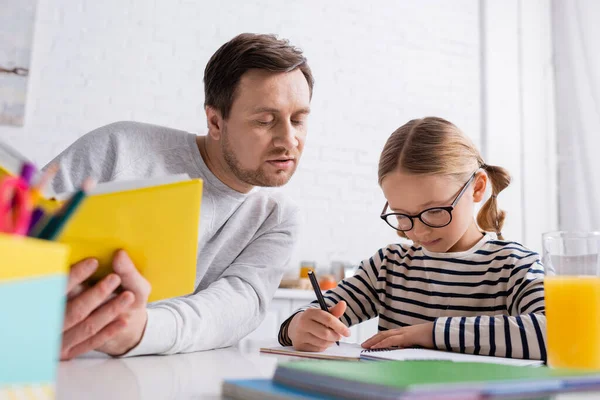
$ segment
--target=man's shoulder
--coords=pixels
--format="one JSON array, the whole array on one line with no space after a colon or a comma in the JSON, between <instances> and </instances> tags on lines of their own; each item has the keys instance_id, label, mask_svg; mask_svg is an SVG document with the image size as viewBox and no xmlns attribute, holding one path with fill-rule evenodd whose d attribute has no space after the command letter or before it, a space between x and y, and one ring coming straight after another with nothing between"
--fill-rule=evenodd
<instances>
[{"instance_id":1,"label":"man's shoulder","mask_svg":"<svg viewBox=\"0 0 600 400\"><path fill-rule=\"evenodd\" d=\"M300 207L292 198L279 188L257 187L251 195L249 195L246 201L259 204L271 211L268 214L277 218L277 221L280 225L281 223L297 225L300 221Z\"/></svg>"},{"instance_id":2,"label":"man's shoulder","mask_svg":"<svg viewBox=\"0 0 600 400\"><path fill-rule=\"evenodd\" d=\"M115 141L121 143L132 143L149 141L154 142L158 139L163 138L172 139L183 136L187 137L189 133L185 131L158 125L134 121L117 121L98 128L85 135L88 140L97 141Z\"/></svg>"}]
</instances>

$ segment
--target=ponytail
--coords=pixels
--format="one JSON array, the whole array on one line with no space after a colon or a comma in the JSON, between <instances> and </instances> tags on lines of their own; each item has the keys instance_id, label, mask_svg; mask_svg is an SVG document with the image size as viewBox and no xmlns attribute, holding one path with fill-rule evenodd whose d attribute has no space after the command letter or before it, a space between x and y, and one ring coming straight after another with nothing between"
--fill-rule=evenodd
<instances>
[{"instance_id":1,"label":"ponytail","mask_svg":"<svg viewBox=\"0 0 600 400\"><path fill-rule=\"evenodd\" d=\"M484 164L480 167L485 170L491 183L492 188L492 192L491 196L482 207L477 216L477 225L484 231L495 232L500 240L503 240L502 230L505 218L505 211L499 209L497 202L497 195L501 192L510 184L511 178L507 170L501 167Z\"/></svg>"}]
</instances>

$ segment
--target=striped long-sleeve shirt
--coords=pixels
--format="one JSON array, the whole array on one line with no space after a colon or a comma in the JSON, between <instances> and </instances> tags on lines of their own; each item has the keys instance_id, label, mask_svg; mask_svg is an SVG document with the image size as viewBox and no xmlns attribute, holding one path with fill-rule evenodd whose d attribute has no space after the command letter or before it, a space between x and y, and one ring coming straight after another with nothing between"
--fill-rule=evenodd
<instances>
[{"instance_id":1,"label":"striped long-sleeve shirt","mask_svg":"<svg viewBox=\"0 0 600 400\"><path fill-rule=\"evenodd\" d=\"M544 269L537 254L517 243L497 240L490 234L486 234L474 247L465 252L445 253L432 253L423 248L402 244L393 244L381 249L372 257L363 261L355 275L340 282L336 288L326 292L324 296L329 307L344 299L348 308L340 320L348 327L379 316L379 331L433 322L433 342L436 349L465 353L518 358L546 360L545 336L546 326L543 279ZM292 345L287 332L290 318L280 327L279 340L282 345ZM293 314L310 307L319 308L318 303L314 302Z\"/></svg>"}]
</instances>

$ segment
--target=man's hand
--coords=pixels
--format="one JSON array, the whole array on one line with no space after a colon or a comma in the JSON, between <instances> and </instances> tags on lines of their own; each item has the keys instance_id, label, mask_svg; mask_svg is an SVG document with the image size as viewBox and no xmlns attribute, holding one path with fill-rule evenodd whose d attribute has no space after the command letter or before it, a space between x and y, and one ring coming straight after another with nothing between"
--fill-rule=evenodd
<instances>
[{"instance_id":1,"label":"man's hand","mask_svg":"<svg viewBox=\"0 0 600 400\"><path fill-rule=\"evenodd\" d=\"M349 337L350 331L338 318L344 314L346 307L345 301L341 301L327 312L314 308L310 308L295 315L290 322L288 333L295 349L301 351L320 352L325 350L339 340L344 336Z\"/></svg>"},{"instance_id":2,"label":"man's hand","mask_svg":"<svg viewBox=\"0 0 600 400\"><path fill-rule=\"evenodd\" d=\"M141 340L145 330L147 319L147 312L146 308L148 299L151 289L151 285L138 271L130 258L125 251L121 250L116 253L113 262L113 270L121 279L121 285L125 291L121 295L127 294L132 296L133 301L127 309L125 313L120 316L125 324L125 328L110 338L101 346L96 350L115 356L124 354L136 346Z\"/></svg>"},{"instance_id":3,"label":"man's hand","mask_svg":"<svg viewBox=\"0 0 600 400\"><path fill-rule=\"evenodd\" d=\"M92 350L99 350L111 355L123 354L135 346L141 340L147 317L145 308L150 290L150 285L139 273L125 252L120 251L115 254L112 273L92 287L87 287L82 284L92 275L99 265L96 259L86 259L73 265L70 271L67 287L67 302L63 330L63 336L60 359L67 360ZM124 291L116 296L114 292L121 284Z\"/></svg>"},{"instance_id":4,"label":"man's hand","mask_svg":"<svg viewBox=\"0 0 600 400\"><path fill-rule=\"evenodd\" d=\"M434 347L433 338L433 323L425 323L406 327L384 331L378 333L360 345L366 349L376 349L394 347L404 348L416 346L420 346L424 348L432 349Z\"/></svg>"}]
</instances>

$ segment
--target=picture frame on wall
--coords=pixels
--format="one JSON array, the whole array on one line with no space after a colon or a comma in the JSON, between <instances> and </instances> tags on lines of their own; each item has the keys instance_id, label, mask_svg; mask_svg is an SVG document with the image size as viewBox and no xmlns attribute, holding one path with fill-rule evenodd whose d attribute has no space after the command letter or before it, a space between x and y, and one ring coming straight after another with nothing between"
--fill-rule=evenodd
<instances>
[{"instance_id":1,"label":"picture frame on wall","mask_svg":"<svg viewBox=\"0 0 600 400\"><path fill-rule=\"evenodd\" d=\"M6 125L23 126L25 118L25 112L28 82L32 49L34 23L37 0L3 0L0 9L0 125Z\"/></svg>"}]
</instances>

